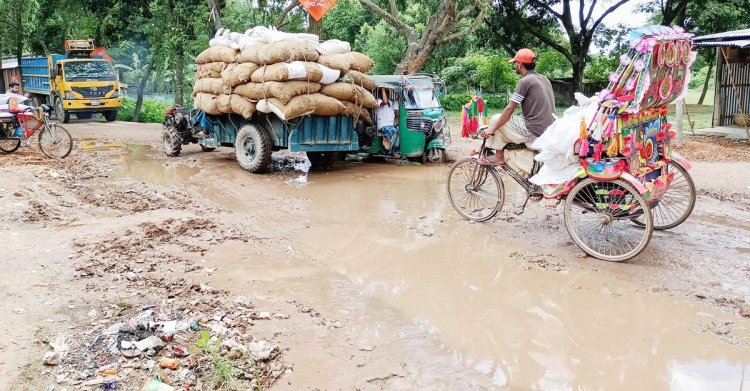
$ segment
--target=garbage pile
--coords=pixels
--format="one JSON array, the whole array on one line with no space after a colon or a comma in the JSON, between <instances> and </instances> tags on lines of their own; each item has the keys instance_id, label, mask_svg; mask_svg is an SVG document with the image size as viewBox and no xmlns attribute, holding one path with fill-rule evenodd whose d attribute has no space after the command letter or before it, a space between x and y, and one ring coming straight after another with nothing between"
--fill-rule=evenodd
<instances>
[{"instance_id":1,"label":"garbage pile","mask_svg":"<svg viewBox=\"0 0 750 391\"><path fill-rule=\"evenodd\" d=\"M376 86L375 79L367 74L375 64L368 56L351 50L351 44L336 39L320 42L317 35L287 33L260 26L249 29L243 34L235 33L225 29L219 30L207 49L197 56L198 71L193 91L195 107L209 114L235 113L249 119L255 111L274 114L284 121L311 114L325 116L348 115L372 122L368 109L376 108L377 102L371 92Z\"/></svg>"},{"instance_id":2,"label":"garbage pile","mask_svg":"<svg viewBox=\"0 0 750 391\"><path fill-rule=\"evenodd\" d=\"M267 387L292 368L281 362L281 351L268 341L254 340L249 330L256 320L289 319L287 314L255 311L247 298L239 296L234 301L207 296L178 305L147 306L137 309L121 305L118 314L107 313L91 325L97 325L77 341L70 341L61 336L49 344L51 349L43 358L44 365L54 367L54 374L58 384L79 389L91 389L161 391L230 388L253 389ZM211 289L204 286L195 289Z\"/></svg>"}]
</instances>

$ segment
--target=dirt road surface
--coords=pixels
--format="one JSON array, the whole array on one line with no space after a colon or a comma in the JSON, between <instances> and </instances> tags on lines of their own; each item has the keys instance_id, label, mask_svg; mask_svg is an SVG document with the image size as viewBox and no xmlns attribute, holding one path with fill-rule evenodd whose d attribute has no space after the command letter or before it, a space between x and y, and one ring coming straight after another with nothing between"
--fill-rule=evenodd
<instances>
[{"instance_id":1,"label":"dirt road surface","mask_svg":"<svg viewBox=\"0 0 750 391\"><path fill-rule=\"evenodd\" d=\"M515 389L689 389L740 390L750 382L750 146L707 138L690 140L682 151L694 164L692 175L700 191L693 216L674 230L655 233L648 248L633 261L612 264L583 256L565 231L561 210L544 210L532 204L518 217L507 207L489 223L470 223L453 212L443 187L449 165L347 162L323 171L311 170L302 155L275 154L273 172L260 176L241 171L228 147L204 154L196 145L184 147L182 156L168 159L158 150L160 126L90 120L69 124L77 145L70 157L60 162L47 159L33 146L0 158L0 233L3 237L0 320L5 336L0 342L0 390L57 390L102 389L96 382L108 368L118 380L118 389L136 389L157 375L177 389L207 389L219 361L194 361L166 348L183 361L179 370L162 369L150 362L148 350L132 359L98 346L109 327L121 320L131 326L144 311L157 311L209 331L226 345L222 354L245 372L224 386L230 389L387 389L474 390ZM201 358L197 331L189 330L173 339ZM454 137L449 154L454 158L466 155L478 142ZM64 335L68 352L54 366L41 363ZM257 355L256 346L268 346L267 354ZM509 201L515 189L506 180Z\"/></svg>"}]
</instances>

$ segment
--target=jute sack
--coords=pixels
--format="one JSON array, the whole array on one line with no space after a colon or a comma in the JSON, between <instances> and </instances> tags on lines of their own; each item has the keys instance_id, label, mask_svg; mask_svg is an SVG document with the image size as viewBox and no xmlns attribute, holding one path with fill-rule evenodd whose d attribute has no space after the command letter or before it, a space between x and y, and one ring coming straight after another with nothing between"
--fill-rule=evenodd
<instances>
[{"instance_id":1,"label":"jute sack","mask_svg":"<svg viewBox=\"0 0 750 391\"><path fill-rule=\"evenodd\" d=\"M277 99L286 105L296 96L304 94L311 94L319 92L322 86L319 83L303 81L289 81L285 82L271 82L263 83L266 95Z\"/></svg>"},{"instance_id":2,"label":"jute sack","mask_svg":"<svg viewBox=\"0 0 750 391\"><path fill-rule=\"evenodd\" d=\"M313 63L307 63L299 61L289 63L279 63L271 65L266 65L261 67L252 74L251 81L255 83L260 83L270 81L278 81L301 80L316 82L320 81L323 77L323 73L320 67Z\"/></svg>"},{"instance_id":3,"label":"jute sack","mask_svg":"<svg viewBox=\"0 0 750 391\"><path fill-rule=\"evenodd\" d=\"M317 62L329 68L333 69L338 70L343 73L348 72L351 66L352 57L347 54L331 54L327 55L323 55L318 58Z\"/></svg>"},{"instance_id":4,"label":"jute sack","mask_svg":"<svg viewBox=\"0 0 750 391\"><path fill-rule=\"evenodd\" d=\"M257 101L265 98L265 86L261 83L246 83L235 87L232 92L233 93L241 96L252 101Z\"/></svg>"},{"instance_id":5,"label":"jute sack","mask_svg":"<svg viewBox=\"0 0 750 391\"><path fill-rule=\"evenodd\" d=\"M224 84L233 87L246 83L251 80L251 75L261 67L253 63L241 63L239 64L229 64L221 74Z\"/></svg>"},{"instance_id":6,"label":"jute sack","mask_svg":"<svg viewBox=\"0 0 750 391\"><path fill-rule=\"evenodd\" d=\"M361 53L352 51L343 55L348 56L350 60L350 69L357 71L363 72L367 72L371 70L374 64L373 60L367 56Z\"/></svg>"},{"instance_id":7,"label":"jute sack","mask_svg":"<svg viewBox=\"0 0 750 391\"><path fill-rule=\"evenodd\" d=\"M230 102L231 108L234 113L242 116L245 118L250 119L256 109L256 105L252 102L242 96L235 94L230 95Z\"/></svg>"},{"instance_id":8,"label":"jute sack","mask_svg":"<svg viewBox=\"0 0 750 391\"><path fill-rule=\"evenodd\" d=\"M222 71L226 65L222 62L213 62L205 64L198 66L197 74L197 78L220 78Z\"/></svg>"},{"instance_id":9,"label":"jute sack","mask_svg":"<svg viewBox=\"0 0 750 391\"><path fill-rule=\"evenodd\" d=\"M233 110L230 103L230 99L231 95L220 95L216 98L216 102L218 110L223 113L228 114L233 113Z\"/></svg>"},{"instance_id":10,"label":"jute sack","mask_svg":"<svg viewBox=\"0 0 750 391\"><path fill-rule=\"evenodd\" d=\"M241 63L251 63L260 64L259 51L267 45L259 42L258 44L254 44L246 46L237 57L237 61Z\"/></svg>"},{"instance_id":11,"label":"jute sack","mask_svg":"<svg viewBox=\"0 0 750 391\"><path fill-rule=\"evenodd\" d=\"M194 103L194 107L203 111L208 114L215 115L221 114L221 112L218 108L217 101L217 96L215 95L204 93L199 93L195 96Z\"/></svg>"},{"instance_id":12,"label":"jute sack","mask_svg":"<svg viewBox=\"0 0 750 391\"><path fill-rule=\"evenodd\" d=\"M303 61L310 62L314 62L318 60L319 54L315 48L310 44L306 42L294 41L282 41L267 45L263 48L259 50L259 64L269 65L281 62Z\"/></svg>"},{"instance_id":13,"label":"jute sack","mask_svg":"<svg viewBox=\"0 0 750 391\"><path fill-rule=\"evenodd\" d=\"M345 75L349 76L354 84L361 86L367 90L371 91L375 89L377 84L375 80L372 76L366 74L355 70L351 70Z\"/></svg>"},{"instance_id":14,"label":"jute sack","mask_svg":"<svg viewBox=\"0 0 750 391\"><path fill-rule=\"evenodd\" d=\"M221 62L229 64L234 62L238 54L238 50L223 46L214 46L206 49L197 56L195 62L198 64L205 64L213 62Z\"/></svg>"},{"instance_id":15,"label":"jute sack","mask_svg":"<svg viewBox=\"0 0 750 391\"><path fill-rule=\"evenodd\" d=\"M291 119L302 116L312 114L315 110L314 102L312 102L309 95L300 95L293 98L288 104L284 104L276 98L271 98L263 100L273 113L274 113L283 121L291 120ZM259 102L258 107L262 104Z\"/></svg>"},{"instance_id":16,"label":"jute sack","mask_svg":"<svg viewBox=\"0 0 750 391\"><path fill-rule=\"evenodd\" d=\"M319 93L307 95L314 108L313 114L324 116L335 116L344 112L346 108L342 102L336 99Z\"/></svg>"},{"instance_id":17,"label":"jute sack","mask_svg":"<svg viewBox=\"0 0 750 391\"><path fill-rule=\"evenodd\" d=\"M221 95L223 92L223 84L222 79L218 78L204 78L196 80L193 89L193 95L200 93L207 93L215 95Z\"/></svg>"},{"instance_id":18,"label":"jute sack","mask_svg":"<svg viewBox=\"0 0 750 391\"><path fill-rule=\"evenodd\" d=\"M372 119L370 114L368 110L354 103L347 101L343 102L345 109L342 114L355 117L361 119L370 124L372 124Z\"/></svg>"},{"instance_id":19,"label":"jute sack","mask_svg":"<svg viewBox=\"0 0 750 391\"><path fill-rule=\"evenodd\" d=\"M358 85L350 83L338 82L322 87L321 92L323 94L337 99L343 101L349 101L356 103L369 109L377 107L377 102L373 95L369 91Z\"/></svg>"}]
</instances>

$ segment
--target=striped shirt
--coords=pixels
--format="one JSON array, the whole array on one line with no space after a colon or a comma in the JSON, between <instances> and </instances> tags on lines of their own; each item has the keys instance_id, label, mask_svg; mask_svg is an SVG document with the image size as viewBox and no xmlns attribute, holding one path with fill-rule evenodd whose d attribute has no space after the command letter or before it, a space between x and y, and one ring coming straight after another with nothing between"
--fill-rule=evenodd
<instances>
[{"instance_id":1,"label":"striped shirt","mask_svg":"<svg viewBox=\"0 0 750 391\"><path fill-rule=\"evenodd\" d=\"M518 83L515 91L511 97L512 101L522 106L522 112L528 131L538 137L554 122L555 101L554 94L550 81L546 77L531 70L526 73Z\"/></svg>"}]
</instances>

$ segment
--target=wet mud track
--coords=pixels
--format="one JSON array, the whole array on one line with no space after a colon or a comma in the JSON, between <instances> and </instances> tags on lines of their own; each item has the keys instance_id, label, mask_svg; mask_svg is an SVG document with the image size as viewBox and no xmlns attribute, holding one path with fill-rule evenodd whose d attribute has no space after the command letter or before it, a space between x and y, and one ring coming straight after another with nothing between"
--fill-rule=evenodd
<instances>
[{"instance_id":1,"label":"wet mud track","mask_svg":"<svg viewBox=\"0 0 750 391\"><path fill-rule=\"evenodd\" d=\"M513 215L508 207L489 223L475 224L462 219L452 210L443 190L447 166L426 166L348 163L321 171L281 170L262 180L266 201L245 198L241 189L250 175L225 162L225 158L201 155L209 172L214 163L223 167L208 187L197 173L186 184L235 213L257 212L256 205L274 216L269 228L287 239L285 254L259 264L246 265L253 255L228 246L203 258L225 272L213 277L236 288L253 285L324 308L341 311L346 334L366 346L384 346L419 362L426 362L424 339L450 357L448 363L490 380L489 388L587 388L630 389L635 387L680 389L697 384L710 388L732 389L748 379L750 326L746 315L750 270L744 248L750 247L750 236L742 221L750 221L750 213L740 204L703 192L691 219L673 230L655 233L647 251L632 261L616 265L588 258L570 241L559 210L545 211L531 204L522 216ZM403 384L418 385L427 377L406 371ZM295 232L283 233L286 219L304 224ZM422 369L429 373L443 372L441 358ZM289 210L273 206L273 199L292 200ZM315 384L315 373L299 368L299 376Z\"/></svg>"},{"instance_id":2,"label":"wet mud track","mask_svg":"<svg viewBox=\"0 0 750 391\"><path fill-rule=\"evenodd\" d=\"M11 258L28 262L11 270L32 276L48 273L34 262L59 268L58 284L74 289L58 311L69 323L85 324L87 311L100 300L159 300L198 283L224 292L214 300L231 302L238 294L249 297L259 309L292 315L288 320L257 321L250 329L256 337L270 339L282 349L284 364L294 367L274 384L273 389L697 389L736 390L750 382L750 294L747 282L750 278L747 192L724 189L702 181L716 172L697 166L700 195L692 218L674 230L655 233L647 250L631 262L614 264L583 257L564 229L561 211L541 210L531 203L522 216L513 215L509 204L494 220L480 224L464 221L451 209L442 183L449 167L348 162L326 170L309 170L301 156L275 153L274 168L268 175L251 175L239 169L229 148L203 154L196 146L187 147L180 158L166 159L153 149L128 140L129 145L82 144L74 157L94 170L32 160L14 173L26 179L22 184L5 185L0 200L7 211L0 223L11 236L41 231L54 241L62 260L56 265L47 245L34 250L31 237L10 249ZM30 288L3 282L4 294L23 299ZM39 335L54 335L56 322L36 327ZM74 186L59 183L69 176L95 178L94 182L75 181ZM38 299L41 310L56 307L51 296ZM136 284L121 278L128 271L138 275ZM10 354L21 349L11 343L0 348ZM22 378L33 377L36 366L21 371ZM13 316L33 321L34 310ZM11 178L12 169L3 167L3 178ZM515 189L506 180L509 201ZM2 310L12 314L14 304L6 304ZM22 327L17 318L8 327ZM21 345L35 341L21 337Z\"/></svg>"}]
</instances>

